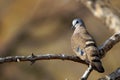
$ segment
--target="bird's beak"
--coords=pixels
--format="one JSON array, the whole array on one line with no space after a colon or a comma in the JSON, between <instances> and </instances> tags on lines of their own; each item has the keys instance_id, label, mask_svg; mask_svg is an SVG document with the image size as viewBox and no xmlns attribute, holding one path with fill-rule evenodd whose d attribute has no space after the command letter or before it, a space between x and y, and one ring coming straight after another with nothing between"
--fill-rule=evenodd
<instances>
[{"instance_id":1,"label":"bird's beak","mask_svg":"<svg viewBox=\"0 0 120 80\"><path fill-rule=\"evenodd\" d=\"M75 30L75 27L73 26L72 25L71 30Z\"/></svg>"}]
</instances>

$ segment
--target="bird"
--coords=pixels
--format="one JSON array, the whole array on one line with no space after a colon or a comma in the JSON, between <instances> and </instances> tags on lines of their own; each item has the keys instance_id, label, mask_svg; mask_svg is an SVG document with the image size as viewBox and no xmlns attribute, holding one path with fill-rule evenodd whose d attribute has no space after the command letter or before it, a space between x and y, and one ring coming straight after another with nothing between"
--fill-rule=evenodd
<instances>
[{"instance_id":1,"label":"bird","mask_svg":"<svg viewBox=\"0 0 120 80\"><path fill-rule=\"evenodd\" d=\"M93 37L91 36L86 27L83 20L81 18L77 18L73 20L72 23L72 29L74 30L73 34L71 38L71 46L73 50L79 58L83 60L87 63L92 66L93 69L101 73L105 72L104 71L104 67L103 69L102 63L100 59L99 52L99 50L95 41Z\"/></svg>"}]
</instances>

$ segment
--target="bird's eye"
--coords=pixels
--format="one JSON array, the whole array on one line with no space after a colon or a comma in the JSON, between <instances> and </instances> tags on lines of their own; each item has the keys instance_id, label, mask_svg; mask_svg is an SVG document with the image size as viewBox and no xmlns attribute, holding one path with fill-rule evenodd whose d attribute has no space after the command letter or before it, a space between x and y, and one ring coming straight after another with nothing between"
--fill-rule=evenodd
<instances>
[{"instance_id":1,"label":"bird's eye","mask_svg":"<svg viewBox=\"0 0 120 80\"><path fill-rule=\"evenodd\" d=\"M76 24L80 23L78 24L83 25L84 24L82 20L77 20L76 23Z\"/></svg>"},{"instance_id":2,"label":"bird's eye","mask_svg":"<svg viewBox=\"0 0 120 80\"><path fill-rule=\"evenodd\" d=\"M76 21L76 24L80 22L78 21Z\"/></svg>"}]
</instances>

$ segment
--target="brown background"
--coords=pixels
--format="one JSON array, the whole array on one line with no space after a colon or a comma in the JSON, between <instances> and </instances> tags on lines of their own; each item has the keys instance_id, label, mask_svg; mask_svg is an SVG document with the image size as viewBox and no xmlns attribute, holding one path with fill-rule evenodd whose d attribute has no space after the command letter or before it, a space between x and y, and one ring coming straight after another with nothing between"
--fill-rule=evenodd
<instances>
[{"instance_id":1,"label":"brown background","mask_svg":"<svg viewBox=\"0 0 120 80\"><path fill-rule=\"evenodd\" d=\"M105 25L103 21L102 21L97 18L95 18L87 8L77 0L0 0L0 54L1 56L22 55L30 55L31 53L38 54L44 54L51 53L58 54L62 53L70 55L75 55L72 50L71 47L70 39L73 32L71 29L71 21L75 18L79 17L83 19L85 21L87 28L89 31L93 36L99 45L101 44L109 37L113 34L113 31L108 29ZM77 80L81 77L85 70L86 70L87 66L82 64L77 63L68 61L54 60L50 60L46 61L37 61L34 65L30 66L30 62L13 63L1 64L0 65L0 80ZM105 73L101 74L95 71L94 70L90 76L89 75L89 80L94 80L106 75L110 73L120 66L120 55L119 51L120 47L120 43L117 44L117 45L113 47L103 59L102 59L105 70ZM119 6L120 1L118 0L110 0L112 1L112 5L118 8L120 8L120 4Z\"/></svg>"}]
</instances>

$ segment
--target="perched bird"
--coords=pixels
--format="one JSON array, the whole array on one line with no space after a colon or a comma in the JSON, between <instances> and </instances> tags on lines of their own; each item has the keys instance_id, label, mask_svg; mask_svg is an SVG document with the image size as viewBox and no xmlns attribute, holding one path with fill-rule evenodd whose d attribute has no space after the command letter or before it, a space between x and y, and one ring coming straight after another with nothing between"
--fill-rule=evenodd
<instances>
[{"instance_id":1,"label":"perched bird","mask_svg":"<svg viewBox=\"0 0 120 80\"><path fill-rule=\"evenodd\" d=\"M73 29L74 27L74 32L71 38L71 45L73 50L77 55L78 56L83 60L91 65L93 68L94 69L101 73L105 72L104 71L104 69L101 62L98 53L99 55L99 53L95 40L93 38L88 32L84 23L82 19L74 19L72 22L73 27L72 25Z\"/></svg>"}]
</instances>

